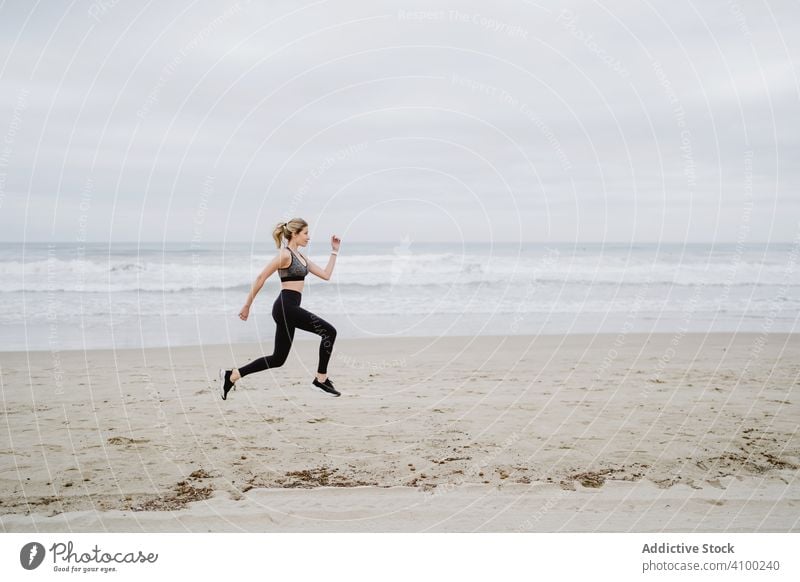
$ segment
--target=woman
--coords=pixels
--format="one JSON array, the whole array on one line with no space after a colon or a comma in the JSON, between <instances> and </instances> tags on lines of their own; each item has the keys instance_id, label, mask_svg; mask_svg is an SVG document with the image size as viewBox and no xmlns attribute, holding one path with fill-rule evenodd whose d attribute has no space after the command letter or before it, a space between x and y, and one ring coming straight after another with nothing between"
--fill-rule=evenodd
<instances>
[{"instance_id":1,"label":"woman","mask_svg":"<svg viewBox=\"0 0 800 582\"><path fill-rule=\"evenodd\" d=\"M227 400L227 394L239 379L247 375L267 369L283 366L288 356L296 328L314 333L321 336L317 374L312 384L332 396L340 396L327 374L327 368L336 336L336 329L326 321L300 307L305 277L309 272L325 280L330 280L341 241L334 235L331 239L332 250L330 259L324 270L299 253L299 247L306 247L310 239L307 222L300 218L295 218L287 222L278 224L273 233L273 238L279 250L278 254L264 269L256 280L239 315L243 322L247 320L252 303L267 279L277 270L281 280L281 291L273 305L272 316L276 323L274 350L272 355L262 357L238 369L219 371L223 400ZM285 247L281 248L283 238L287 241Z\"/></svg>"}]
</instances>

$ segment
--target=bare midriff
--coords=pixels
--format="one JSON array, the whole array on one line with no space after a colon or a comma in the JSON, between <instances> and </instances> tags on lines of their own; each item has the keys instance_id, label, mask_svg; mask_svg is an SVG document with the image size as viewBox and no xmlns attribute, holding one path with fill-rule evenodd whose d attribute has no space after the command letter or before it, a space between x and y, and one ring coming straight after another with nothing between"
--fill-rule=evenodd
<instances>
[{"instance_id":1,"label":"bare midriff","mask_svg":"<svg viewBox=\"0 0 800 582\"><path fill-rule=\"evenodd\" d=\"M304 281L287 281L281 283L281 288L295 291L302 292L304 287Z\"/></svg>"}]
</instances>

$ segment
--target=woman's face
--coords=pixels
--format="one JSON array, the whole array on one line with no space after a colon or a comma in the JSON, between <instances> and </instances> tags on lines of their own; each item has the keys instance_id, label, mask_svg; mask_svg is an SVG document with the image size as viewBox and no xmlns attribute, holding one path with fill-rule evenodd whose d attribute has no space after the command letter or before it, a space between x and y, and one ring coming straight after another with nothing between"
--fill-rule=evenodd
<instances>
[{"instance_id":1,"label":"woman's face","mask_svg":"<svg viewBox=\"0 0 800 582\"><path fill-rule=\"evenodd\" d=\"M307 246L310 239L308 232L308 227L304 227L302 231L297 235L298 246L305 247Z\"/></svg>"}]
</instances>

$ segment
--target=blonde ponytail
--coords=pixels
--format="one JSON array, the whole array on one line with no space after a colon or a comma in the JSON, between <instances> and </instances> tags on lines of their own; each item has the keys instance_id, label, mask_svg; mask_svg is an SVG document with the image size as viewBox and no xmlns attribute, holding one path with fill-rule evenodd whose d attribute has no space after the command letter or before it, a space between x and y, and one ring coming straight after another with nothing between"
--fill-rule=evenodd
<instances>
[{"instance_id":1,"label":"blonde ponytail","mask_svg":"<svg viewBox=\"0 0 800 582\"><path fill-rule=\"evenodd\" d=\"M272 236L277 248L281 248L283 239L286 239L287 243L291 240L292 236L301 232L303 228L307 227L308 223L301 218L294 218L286 222L277 223L273 231Z\"/></svg>"}]
</instances>

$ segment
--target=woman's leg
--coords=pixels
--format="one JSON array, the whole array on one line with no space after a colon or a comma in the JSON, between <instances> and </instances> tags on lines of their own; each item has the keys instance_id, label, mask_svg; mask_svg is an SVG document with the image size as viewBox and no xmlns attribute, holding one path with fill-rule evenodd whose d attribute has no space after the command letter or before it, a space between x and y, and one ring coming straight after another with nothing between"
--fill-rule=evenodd
<instances>
[{"instance_id":1,"label":"woman's leg","mask_svg":"<svg viewBox=\"0 0 800 582\"><path fill-rule=\"evenodd\" d=\"M321 337L319 353L318 375L323 376L322 381L327 377L327 368L332 352L333 345L335 341L337 332L335 328L328 322L316 315L300 307L296 307L291 311L292 320L296 327L302 330L317 334Z\"/></svg>"},{"instance_id":2,"label":"woman's leg","mask_svg":"<svg viewBox=\"0 0 800 582\"><path fill-rule=\"evenodd\" d=\"M276 318L276 327L274 349L272 355L261 357L246 365L238 369L238 377L237 370L233 370L231 377L231 381L235 382L240 378L250 374L268 369L282 366L288 357L293 340L295 329L291 319L279 314ZM283 308L279 313L283 314Z\"/></svg>"}]
</instances>

